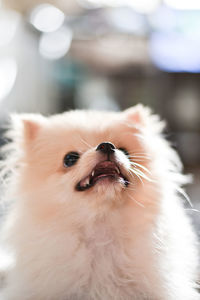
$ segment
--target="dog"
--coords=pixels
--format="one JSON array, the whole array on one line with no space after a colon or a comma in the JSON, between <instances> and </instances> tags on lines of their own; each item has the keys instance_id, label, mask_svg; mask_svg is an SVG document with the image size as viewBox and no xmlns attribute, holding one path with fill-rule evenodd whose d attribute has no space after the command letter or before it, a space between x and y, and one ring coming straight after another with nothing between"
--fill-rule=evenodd
<instances>
[{"instance_id":1,"label":"dog","mask_svg":"<svg viewBox=\"0 0 200 300\"><path fill-rule=\"evenodd\" d=\"M198 300L200 296L197 291L198 267L198 242L190 221L186 215L182 202L182 185L188 182L188 177L182 174L182 165L176 152L164 138L162 132L166 124L156 115L152 114L150 109L140 104L121 112L103 112L82 110L75 110L48 117L35 114L13 115L12 120L12 127L8 134L12 141L7 147L3 171L7 182L5 196L6 201L10 201L9 210L2 232L3 245L12 256L12 263L8 268L1 294L3 300L167 300Z\"/></svg>"}]
</instances>

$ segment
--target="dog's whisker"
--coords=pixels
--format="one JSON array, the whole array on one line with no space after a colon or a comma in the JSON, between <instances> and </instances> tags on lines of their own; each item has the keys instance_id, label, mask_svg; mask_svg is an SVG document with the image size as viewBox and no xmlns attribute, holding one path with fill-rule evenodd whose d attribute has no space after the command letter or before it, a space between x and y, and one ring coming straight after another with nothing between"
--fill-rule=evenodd
<instances>
[{"instance_id":1,"label":"dog's whisker","mask_svg":"<svg viewBox=\"0 0 200 300\"><path fill-rule=\"evenodd\" d=\"M132 161L138 160L141 161L149 161L152 159L144 156L137 156L131 155L133 156L129 155L128 154L128 158Z\"/></svg>"},{"instance_id":2,"label":"dog's whisker","mask_svg":"<svg viewBox=\"0 0 200 300\"><path fill-rule=\"evenodd\" d=\"M150 178L140 170L138 168L135 167L130 169L131 170L135 173L136 173L141 177L144 179L146 179L146 180L151 182L154 181Z\"/></svg>"},{"instance_id":3,"label":"dog's whisker","mask_svg":"<svg viewBox=\"0 0 200 300\"><path fill-rule=\"evenodd\" d=\"M137 174L136 170L131 169L132 173L131 175L134 177L134 175L139 179L143 186L144 186L144 183L142 179L138 173Z\"/></svg>"},{"instance_id":4,"label":"dog's whisker","mask_svg":"<svg viewBox=\"0 0 200 300\"><path fill-rule=\"evenodd\" d=\"M182 195L189 204L191 207L192 209L193 207L193 206L192 202L191 202L189 197L186 193L182 188L177 188L179 187L176 188L178 192Z\"/></svg>"},{"instance_id":5,"label":"dog's whisker","mask_svg":"<svg viewBox=\"0 0 200 300\"><path fill-rule=\"evenodd\" d=\"M93 146L88 143L81 137L80 136L81 141L87 146L88 146L89 149L95 148Z\"/></svg>"},{"instance_id":6,"label":"dog's whisker","mask_svg":"<svg viewBox=\"0 0 200 300\"><path fill-rule=\"evenodd\" d=\"M145 158L134 158L136 157L132 158L129 157L130 161L133 162L139 162L143 163L147 161L147 159Z\"/></svg>"},{"instance_id":7,"label":"dog's whisker","mask_svg":"<svg viewBox=\"0 0 200 300\"><path fill-rule=\"evenodd\" d=\"M200 213L200 211L197 209L189 208L185 208L186 211L190 211Z\"/></svg>"},{"instance_id":8,"label":"dog's whisker","mask_svg":"<svg viewBox=\"0 0 200 300\"><path fill-rule=\"evenodd\" d=\"M136 158L140 159L144 159L148 161L152 159L150 156L141 155L137 155L131 154L129 152L128 157L131 159L136 159Z\"/></svg>"},{"instance_id":9,"label":"dog's whisker","mask_svg":"<svg viewBox=\"0 0 200 300\"><path fill-rule=\"evenodd\" d=\"M135 199L135 198L129 195L128 196L129 198L138 205L143 208L145 208L144 204L143 204Z\"/></svg>"},{"instance_id":10,"label":"dog's whisker","mask_svg":"<svg viewBox=\"0 0 200 300\"><path fill-rule=\"evenodd\" d=\"M140 152L142 151L137 152L137 150L130 152L130 154L140 155L144 155L148 156L150 155L145 152Z\"/></svg>"},{"instance_id":11,"label":"dog's whisker","mask_svg":"<svg viewBox=\"0 0 200 300\"><path fill-rule=\"evenodd\" d=\"M131 166L132 164L135 168L135 166L141 168L145 171L151 175L151 173L147 168L140 164L135 162L131 162Z\"/></svg>"}]
</instances>

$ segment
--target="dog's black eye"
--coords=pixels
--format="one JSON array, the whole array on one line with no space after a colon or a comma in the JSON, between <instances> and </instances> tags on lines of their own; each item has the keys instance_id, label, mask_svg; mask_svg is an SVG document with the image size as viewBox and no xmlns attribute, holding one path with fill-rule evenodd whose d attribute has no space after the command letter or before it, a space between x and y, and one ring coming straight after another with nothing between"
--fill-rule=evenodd
<instances>
[{"instance_id":1,"label":"dog's black eye","mask_svg":"<svg viewBox=\"0 0 200 300\"><path fill-rule=\"evenodd\" d=\"M66 154L63 160L63 163L64 167L70 167L76 163L80 156L79 157L79 153L75 152L68 152L70 153Z\"/></svg>"},{"instance_id":2,"label":"dog's black eye","mask_svg":"<svg viewBox=\"0 0 200 300\"><path fill-rule=\"evenodd\" d=\"M129 155L128 151L124 148L119 148L119 150L123 152L125 155L129 156Z\"/></svg>"}]
</instances>

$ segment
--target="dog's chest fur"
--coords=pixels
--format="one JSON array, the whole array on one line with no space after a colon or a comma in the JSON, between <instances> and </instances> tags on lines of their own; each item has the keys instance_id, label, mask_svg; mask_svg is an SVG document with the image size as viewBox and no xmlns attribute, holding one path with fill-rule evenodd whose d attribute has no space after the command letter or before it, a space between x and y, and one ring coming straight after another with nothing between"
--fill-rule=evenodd
<instances>
[{"instance_id":1,"label":"dog's chest fur","mask_svg":"<svg viewBox=\"0 0 200 300\"><path fill-rule=\"evenodd\" d=\"M65 257L62 253L60 257L66 258L66 261L61 262L61 265L66 265L66 273L62 275L63 285L68 286L67 291L69 295L69 299L128 299L146 299L144 294L149 295L153 285L158 281L155 263L155 258L152 250L154 246L150 230L142 231L138 230L137 234L128 230L121 223L121 230L118 225L116 228L112 222L106 220L103 222L93 223L79 230L78 234L70 238L74 245L69 252L70 245L66 245L67 252ZM58 268L57 278L61 275Z\"/></svg>"},{"instance_id":2,"label":"dog's chest fur","mask_svg":"<svg viewBox=\"0 0 200 300\"><path fill-rule=\"evenodd\" d=\"M19 246L20 252L19 265L21 269L16 269L16 272L20 272L22 280L22 285L28 279L30 293L30 284L31 282L33 292L38 291L37 300L51 299L84 300L112 299L121 300L146 299L145 295L149 296L155 283L158 284L158 275L156 271L155 257L152 250L154 247L152 239L151 231L143 226L142 231L138 230L135 232L130 228L126 228L123 223L115 225L119 220L115 220L109 219L98 222L86 222L87 226L82 227L57 234L55 225L54 232L51 230L44 232L38 232L34 227L28 226L29 232L24 232ZM33 240L28 243L24 243L23 238L26 242L29 236ZM18 288L23 288L18 281ZM155 291L159 290L155 286Z\"/></svg>"}]
</instances>

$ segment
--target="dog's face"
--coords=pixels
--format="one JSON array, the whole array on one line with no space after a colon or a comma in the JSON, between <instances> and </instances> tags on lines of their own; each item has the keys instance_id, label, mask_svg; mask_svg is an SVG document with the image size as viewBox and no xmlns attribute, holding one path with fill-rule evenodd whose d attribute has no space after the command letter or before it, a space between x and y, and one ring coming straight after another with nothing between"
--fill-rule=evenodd
<instances>
[{"instance_id":1,"label":"dog's face","mask_svg":"<svg viewBox=\"0 0 200 300\"><path fill-rule=\"evenodd\" d=\"M64 114L46 118L34 116L32 117L22 117L24 126L23 135L21 146L24 149L22 159L22 165L19 180L19 189L22 195L30 195L31 200L28 207L39 212L45 217L65 212L72 209L78 212L82 209L89 207L99 212L106 209L119 206L131 201L140 202L141 194L141 187L148 181L147 177L149 176L147 169L149 163L146 146L142 138L143 127L147 126L145 118L145 113L141 107L136 107L120 113L76 111L68 112Z\"/></svg>"}]
</instances>

